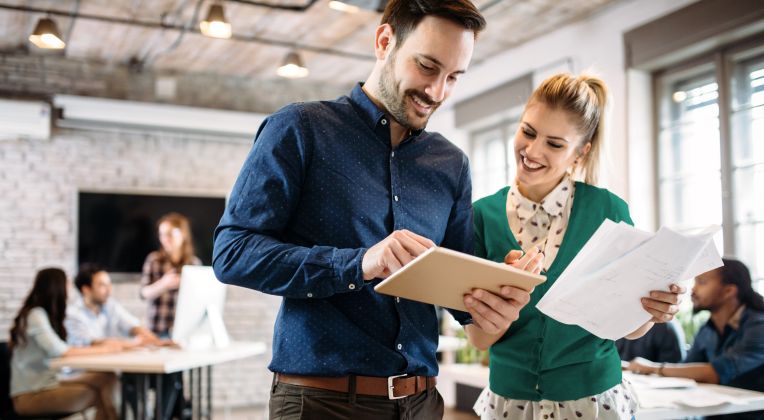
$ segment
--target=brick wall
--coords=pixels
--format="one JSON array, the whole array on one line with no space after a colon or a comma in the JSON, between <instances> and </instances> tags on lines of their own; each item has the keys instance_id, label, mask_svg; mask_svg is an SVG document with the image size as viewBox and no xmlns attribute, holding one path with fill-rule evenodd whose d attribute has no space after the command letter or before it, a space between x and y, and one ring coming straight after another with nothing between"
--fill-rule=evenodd
<instances>
[{"instance_id":1,"label":"brick wall","mask_svg":"<svg viewBox=\"0 0 764 420\"><path fill-rule=\"evenodd\" d=\"M54 128L50 140L0 139L0 332L5 338L13 317L31 286L35 272L44 266L59 266L72 276L76 267L76 203L78 190L158 192L225 195L231 188L251 143L207 136L161 132L93 131ZM209 74L169 74L48 54L44 55L5 52L0 54L0 97L25 97L48 98L55 94L67 94L242 111L268 114L291 102L334 98L347 92L350 87L282 79L258 80L242 77L225 77ZM214 402L218 408L260 405L267 401L270 377L266 367L271 358L269 354L215 367L213 376ZM229 287L224 318L233 340L265 341L270 352L273 324L280 299L244 289ZM137 298L138 279L127 277L115 283L114 294L132 313L144 317L146 305ZM158 78L174 77L176 91L173 97L161 97L156 90ZM167 166L168 161L185 162L180 166Z\"/></svg>"},{"instance_id":2,"label":"brick wall","mask_svg":"<svg viewBox=\"0 0 764 420\"><path fill-rule=\"evenodd\" d=\"M59 266L73 276L76 262L76 202L78 190L146 191L215 194L223 195L229 191L250 148L250 142L194 137L189 135L155 132L86 131L82 130L54 129L50 140L0 139L0 328L5 338L13 317L30 287L36 270L46 266ZM231 407L264 404L267 400L270 377L266 369L270 354L215 367L213 380L215 405ZM273 324L280 299L241 288L229 287L225 318L232 339L265 341L270 350ZM146 304L137 298L137 278L116 283L115 296L137 315L144 316ZM186 163L178 167L166 165L169 161Z\"/></svg>"}]
</instances>

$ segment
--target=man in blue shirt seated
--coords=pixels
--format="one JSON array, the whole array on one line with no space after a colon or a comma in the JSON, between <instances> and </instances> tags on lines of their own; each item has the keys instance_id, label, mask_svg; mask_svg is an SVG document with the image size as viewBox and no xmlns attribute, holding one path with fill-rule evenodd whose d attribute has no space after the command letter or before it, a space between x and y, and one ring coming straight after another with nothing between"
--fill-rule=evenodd
<instances>
[{"instance_id":1,"label":"man in blue shirt seated","mask_svg":"<svg viewBox=\"0 0 764 420\"><path fill-rule=\"evenodd\" d=\"M466 155L441 135L423 130L431 114L446 100L470 62L476 36L486 22L470 0L389 0L374 38L376 62L366 82L357 84L349 94L332 101L291 104L268 117L259 130L253 147L234 186L224 214L215 232L213 264L217 277L224 282L284 297L274 330L273 356L269 369L275 373L270 402L270 418L388 419L401 417L421 419L442 418L443 400L436 391L438 327L434 306L375 293L374 286L435 244L470 254L473 249L473 229L470 174ZM507 286L500 296L478 290L467 296L480 303L475 313L451 312L461 324L493 333L506 329L529 299L529 293ZM526 256L520 265L537 266L541 259Z\"/></svg>"},{"instance_id":2,"label":"man in blue shirt seated","mask_svg":"<svg viewBox=\"0 0 764 420\"><path fill-rule=\"evenodd\" d=\"M144 326L140 325L140 321L115 300L111 298L112 285L109 273L95 264L83 264L75 278L75 284L81 295L74 304L68 306L65 321L65 325L67 332L67 342L73 346L86 346L103 342L108 340L121 341L123 345L161 344L161 340Z\"/></svg>"},{"instance_id":3,"label":"man in blue shirt seated","mask_svg":"<svg viewBox=\"0 0 764 420\"><path fill-rule=\"evenodd\" d=\"M654 363L640 358L631 362L628 369L640 373L655 373L666 376L690 378L700 382L727 385L764 392L764 301L761 295L754 291L749 270L741 261L724 258L722 267L696 277L692 293L693 308L695 312L706 310L711 311L710 319L699 331L687 356L682 364ZM757 416L764 416L760 411Z\"/></svg>"},{"instance_id":4,"label":"man in blue shirt seated","mask_svg":"<svg viewBox=\"0 0 764 420\"><path fill-rule=\"evenodd\" d=\"M631 340L623 338L616 341L616 346L621 360L629 361L639 357L659 363L674 363L682 361L686 356L685 341L685 337L681 327L676 319L665 323L657 323L643 336L635 340Z\"/></svg>"}]
</instances>

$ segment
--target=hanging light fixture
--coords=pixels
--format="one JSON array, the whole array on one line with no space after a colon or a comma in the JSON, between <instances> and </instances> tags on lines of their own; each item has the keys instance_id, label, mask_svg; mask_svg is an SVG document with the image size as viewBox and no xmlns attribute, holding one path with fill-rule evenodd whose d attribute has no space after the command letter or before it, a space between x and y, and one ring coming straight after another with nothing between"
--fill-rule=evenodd
<instances>
[{"instance_id":1,"label":"hanging light fixture","mask_svg":"<svg viewBox=\"0 0 764 420\"><path fill-rule=\"evenodd\" d=\"M303 78L309 75L309 70L304 65L301 58L297 52L293 51L287 54L283 62L282 66L277 69L277 74L282 77L294 79L297 78Z\"/></svg>"},{"instance_id":2,"label":"hanging light fixture","mask_svg":"<svg viewBox=\"0 0 764 420\"><path fill-rule=\"evenodd\" d=\"M342 1L332 0L328 4L331 9L346 13L357 13L360 9L358 6L352 5Z\"/></svg>"},{"instance_id":3,"label":"hanging light fixture","mask_svg":"<svg viewBox=\"0 0 764 420\"><path fill-rule=\"evenodd\" d=\"M217 3L210 6L206 19L200 22L200 31L206 36L225 39L230 38L232 34L231 25L225 18L224 10L222 4L217 4Z\"/></svg>"},{"instance_id":4,"label":"hanging light fixture","mask_svg":"<svg viewBox=\"0 0 764 420\"><path fill-rule=\"evenodd\" d=\"M53 20L47 17L39 19L32 33L29 37L29 41L40 48L47 49L64 49L66 44L62 39L61 34Z\"/></svg>"}]
</instances>

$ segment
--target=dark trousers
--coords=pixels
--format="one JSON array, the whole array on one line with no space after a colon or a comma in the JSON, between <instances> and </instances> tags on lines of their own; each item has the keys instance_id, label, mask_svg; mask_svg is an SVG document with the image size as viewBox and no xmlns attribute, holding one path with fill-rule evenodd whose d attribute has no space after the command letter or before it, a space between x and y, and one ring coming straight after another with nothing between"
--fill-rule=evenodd
<instances>
[{"instance_id":1,"label":"dark trousers","mask_svg":"<svg viewBox=\"0 0 764 420\"><path fill-rule=\"evenodd\" d=\"M162 374L162 404L163 420L172 418L185 419L184 415L185 399L183 393L183 372L174 372L176 373ZM122 396L135 417L139 408L137 387L142 385L138 379L140 375L125 372L122 376ZM149 388L156 389L156 379L152 376L149 381Z\"/></svg>"},{"instance_id":2,"label":"dark trousers","mask_svg":"<svg viewBox=\"0 0 764 420\"><path fill-rule=\"evenodd\" d=\"M368 420L441 420L444 412L444 406L443 399L435 388L402 399L390 400L386 397L359 395L352 393L343 393L282 383L272 386L269 404L269 415L271 420L323 420L327 419Z\"/></svg>"}]
</instances>

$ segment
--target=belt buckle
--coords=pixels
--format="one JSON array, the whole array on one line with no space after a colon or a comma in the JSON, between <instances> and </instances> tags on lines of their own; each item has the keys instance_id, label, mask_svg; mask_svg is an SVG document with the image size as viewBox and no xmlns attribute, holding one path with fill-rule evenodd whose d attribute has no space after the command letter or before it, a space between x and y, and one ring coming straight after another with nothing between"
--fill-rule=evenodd
<instances>
[{"instance_id":1,"label":"belt buckle","mask_svg":"<svg viewBox=\"0 0 764 420\"><path fill-rule=\"evenodd\" d=\"M393 382L395 378L405 377L409 374L401 374L399 375L390 376L387 378L388 390L388 396L389 400L394 400L403 398L407 397L405 395L399 396L395 396L394 393L394 386Z\"/></svg>"}]
</instances>

